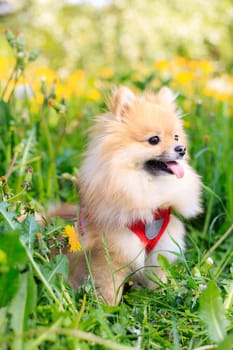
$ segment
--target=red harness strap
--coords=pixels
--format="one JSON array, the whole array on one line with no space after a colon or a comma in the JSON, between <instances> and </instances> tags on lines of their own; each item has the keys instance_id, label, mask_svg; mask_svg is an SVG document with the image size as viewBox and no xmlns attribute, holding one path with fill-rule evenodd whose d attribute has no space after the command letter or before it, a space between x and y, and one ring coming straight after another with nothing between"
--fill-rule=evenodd
<instances>
[{"instance_id":1,"label":"red harness strap","mask_svg":"<svg viewBox=\"0 0 233 350\"><path fill-rule=\"evenodd\" d=\"M151 239L146 236L146 223L143 221L137 221L134 223L128 226L128 228L136 234L145 245L146 247L146 252L148 253L152 251L155 247L165 231L169 223L171 209L169 208L165 208L167 209L160 209L155 212L154 213L154 220L162 220L161 228L160 229L158 233L154 235Z\"/></svg>"},{"instance_id":2,"label":"red harness strap","mask_svg":"<svg viewBox=\"0 0 233 350\"><path fill-rule=\"evenodd\" d=\"M169 223L171 210L170 208L166 208L164 209L158 209L158 210L154 212L154 218L155 222L157 220L161 221L162 219L161 226L159 230L159 231L152 234L152 238L149 238L146 234L146 223L143 221L139 220L130 225L128 225L128 228L138 236L141 241L145 244L146 252L147 253L151 252L155 247L165 231ZM84 227L85 223L81 215L81 211L80 209L79 213L77 225L78 226L78 230L82 236L85 232L83 225Z\"/></svg>"},{"instance_id":3,"label":"red harness strap","mask_svg":"<svg viewBox=\"0 0 233 350\"><path fill-rule=\"evenodd\" d=\"M81 216L81 209L79 209L79 213L78 217L77 226L78 231L83 237L84 233L83 223L82 220L83 220Z\"/></svg>"}]
</instances>

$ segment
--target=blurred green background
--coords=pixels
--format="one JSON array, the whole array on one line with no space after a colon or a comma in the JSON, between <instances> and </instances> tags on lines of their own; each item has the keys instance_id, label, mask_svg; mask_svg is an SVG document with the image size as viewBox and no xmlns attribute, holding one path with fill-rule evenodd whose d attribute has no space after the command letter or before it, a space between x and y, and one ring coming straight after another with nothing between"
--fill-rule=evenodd
<instances>
[{"instance_id":1,"label":"blurred green background","mask_svg":"<svg viewBox=\"0 0 233 350\"><path fill-rule=\"evenodd\" d=\"M224 68L231 72L233 68L233 0L211 0L207 1L199 0L190 1L184 0L94 0L90 1L72 0L0 0L0 29L9 28L14 31L24 32L28 46L40 48L43 53L40 58L42 64L46 64L60 71L65 75L77 67L94 71L97 67L110 66L114 69L126 67L134 62L150 63L156 60L169 59L175 55L179 55L195 59L209 59L221 62ZM8 49L2 37L0 38L1 55L8 55Z\"/></svg>"}]
</instances>

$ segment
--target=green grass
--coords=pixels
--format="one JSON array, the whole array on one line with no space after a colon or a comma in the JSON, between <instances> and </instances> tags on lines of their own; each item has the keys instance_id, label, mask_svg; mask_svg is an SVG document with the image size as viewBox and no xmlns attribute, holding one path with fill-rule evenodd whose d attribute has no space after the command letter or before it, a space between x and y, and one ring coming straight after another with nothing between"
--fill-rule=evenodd
<instances>
[{"instance_id":1,"label":"green grass","mask_svg":"<svg viewBox=\"0 0 233 350\"><path fill-rule=\"evenodd\" d=\"M52 242L59 251L64 243L57 240L56 236L63 230L65 223L60 220L55 220L43 228L38 225L34 217L34 211L43 212L49 205L62 200L77 203L78 197L72 177L77 176L86 139L86 131L91 122L90 117L102 111L104 105L102 100L97 103L75 99L67 100L64 114L64 101L57 101L54 92L47 87L42 104L35 113L31 100L17 100L13 96L0 100L0 185L1 189L0 216L0 348L5 350L60 349L197 349L214 349L231 350L233 342L233 261L232 257L233 185L232 170L233 148L233 121L227 102L219 102L201 95L202 103L197 103L189 96L180 96L178 102L192 125L187 130L190 142L191 163L202 176L204 213L195 220L187 222L187 252L179 256L176 264L172 266L161 256L160 261L169 280L166 285L161 282L155 291L144 289L133 289L127 286L121 303L115 307L110 307L98 301L90 279L78 291L74 291L66 281L68 270L68 259L61 254L51 260L47 244ZM27 219L21 224L14 219L23 213L27 213ZM131 84L130 75L126 80L119 72L117 81ZM58 114L48 103L50 98L56 101ZM140 90L148 86L148 78L140 82ZM78 117L79 124L73 128L72 123ZM188 100L189 110L185 105Z\"/></svg>"}]
</instances>

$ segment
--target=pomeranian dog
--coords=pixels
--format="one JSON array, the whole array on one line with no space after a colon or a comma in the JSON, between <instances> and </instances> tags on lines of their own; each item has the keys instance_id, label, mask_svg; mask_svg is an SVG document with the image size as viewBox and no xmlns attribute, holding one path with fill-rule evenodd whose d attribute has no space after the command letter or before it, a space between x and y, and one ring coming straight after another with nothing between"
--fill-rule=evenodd
<instances>
[{"instance_id":1,"label":"pomeranian dog","mask_svg":"<svg viewBox=\"0 0 233 350\"><path fill-rule=\"evenodd\" d=\"M79 182L80 206L77 227L80 234L83 247L83 253L70 253L70 282L76 289L91 272L98 294L110 305L118 304L122 296L123 288L127 278L151 288L156 288L156 279L166 280L164 273L160 268L158 262L158 255L162 254L172 263L176 260L177 254L185 248L184 238L185 234L183 223L172 213L176 212L186 218L194 217L201 212L200 198L201 188L200 178L187 161L187 138L184 131L181 118L178 116L174 93L167 87L162 88L158 93L146 92L142 96L137 96L129 89L125 87L119 87L113 94L108 104L108 112L95 118L95 123L91 130L90 139L81 169Z\"/></svg>"}]
</instances>

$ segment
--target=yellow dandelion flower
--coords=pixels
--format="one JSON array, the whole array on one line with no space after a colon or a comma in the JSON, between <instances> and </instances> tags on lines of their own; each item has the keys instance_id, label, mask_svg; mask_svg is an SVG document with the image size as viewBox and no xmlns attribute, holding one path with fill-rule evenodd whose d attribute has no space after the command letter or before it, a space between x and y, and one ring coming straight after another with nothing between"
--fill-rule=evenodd
<instances>
[{"instance_id":1,"label":"yellow dandelion flower","mask_svg":"<svg viewBox=\"0 0 233 350\"><path fill-rule=\"evenodd\" d=\"M64 232L61 234L65 237L68 237L68 243L70 247L70 252L74 252L82 250L81 249L81 244L79 240L78 234L75 230L73 226L69 225L67 225L66 227L65 225Z\"/></svg>"},{"instance_id":2,"label":"yellow dandelion flower","mask_svg":"<svg viewBox=\"0 0 233 350\"><path fill-rule=\"evenodd\" d=\"M67 90L66 92L66 86L63 84L59 82L56 86L56 95L58 99L60 99L65 96L67 99L68 95L69 94L66 94Z\"/></svg>"},{"instance_id":3,"label":"yellow dandelion flower","mask_svg":"<svg viewBox=\"0 0 233 350\"><path fill-rule=\"evenodd\" d=\"M99 91L97 89L93 88L89 89L89 90L87 94L88 99L93 100L91 101L96 101L100 100L101 96Z\"/></svg>"},{"instance_id":4,"label":"yellow dandelion flower","mask_svg":"<svg viewBox=\"0 0 233 350\"><path fill-rule=\"evenodd\" d=\"M174 76L174 80L178 82L178 83L185 84L194 80L194 74L192 72L188 71L185 71L177 73L175 77Z\"/></svg>"},{"instance_id":5,"label":"yellow dandelion flower","mask_svg":"<svg viewBox=\"0 0 233 350\"><path fill-rule=\"evenodd\" d=\"M211 73L213 72L215 68L213 62L207 61L208 60L204 60L200 61L200 68L203 72L209 74L207 73Z\"/></svg>"},{"instance_id":6,"label":"yellow dandelion flower","mask_svg":"<svg viewBox=\"0 0 233 350\"><path fill-rule=\"evenodd\" d=\"M164 60L157 60L159 61L155 61L154 64L154 68L157 70L161 71L165 70L169 70L169 65L168 61Z\"/></svg>"},{"instance_id":7,"label":"yellow dandelion flower","mask_svg":"<svg viewBox=\"0 0 233 350\"><path fill-rule=\"evenodd\" d=\"M196 71L200 69L200 61L196 60L190 60L188 63L188 68L193 71Z\"/></svg>"},{"instance_id":8,"label":"yellow dandelion flower","mask_svg":"<svg viewBox=\"0 0 233 350\"><path fill-rule=\"evenodd\" d=\"M218 92L217 94L216 92L215 99L221 102L228 102L232 101L232 95L231 95L227 92Z\"/></svg>"},{"instance_id":9,"label":"yellow dandelion flower","mask_svg":"<svg viewBox=\"0 0 233 350\"><path fill-rule=\"evenodd\" d=\"M174 58L174 61L175 65L182 66L186 66L188 61L185 57L181 56L178 56Z\"/></svg>"},{"instance_id":10,"label":"yellow dandelion flower","mask_svg":"<svg viewBox=\"0 0 233 350\"><path fill-rule=\"evenodd\" d=\"M41 81L41 79L47 80L46 81L46 83L50 85L51 84L55 81L56 81L60 80L58 78L57 72L49 68L45 67L37 67L35 72L32 72L33 75L34 73L34 77Z\"/></svg>"},{"instance_id":11,"label":"yellow dandelion flower","mask_svg":"<svg viewBox=\"0 0 233 350\"><path fill-rule=\"evenodd\" d=\"M204 60L190 60L188 63L189 70L190 69L194 71L199 71L203 73L209 74L213 72L215 69L214 63L210 61Z\"/></svg>"},{"instance_id":12,"label":"yellow dandelion flower","mask_svg":"<svg viewBox=\"0 0 233 350\"><path fill-rule=\"evenodd\" d=\"M103 78L107 79L112 78L114 74L114 70L110 67L104 67L106 68L102 68L99 73L100 77Z\"/></svg>"},{"instance_id":13,"label":"yellow dandelion flower","mask_svg":"<svg viewBox=\"0 0 233 350\"><path fill-rule=\"evenodd\" d=\"M0 57L0 79L2 80L6 80L9 76L10 71L12 64L13 66L13 62L11 62L7 57Z\"/></svg>"},{"instance_id":14,"label":"yellow dandelion flower","mask_svg":"<svg viewBox=\"0 0 233 350\"><path fill-rule=\"evenodd\" d=\"M44 96L39 90L36 94L36 100L39 105L43 105L42 104L44 100Z\"/></svg>"},{"instance_id":15,"label":"yellow dandelion flower","mask_svg":"<svg viewBox=\"0 0 233 350\"><path fill-rule=\"evenodd\" d=\"M230 102L232 98L232 96L229 92L219 91L213 89L205 88L204 90L204 94L209 97L211 97L217 101L223 102L228 101Z\"/></svg>"},{"instance_id":16,"label":"yellow dandelion flower","mask_svg":"<svg viewBox=\"0 0 233 350\"><path fill-rule=\"evenodd\" d=\"M74 71L67 79L67 85L69 85L73 87L74 87L79 83L83 82L85 79L85 71L81 70L82 69L78 69Z\"/></svg>"}]
</instances>

